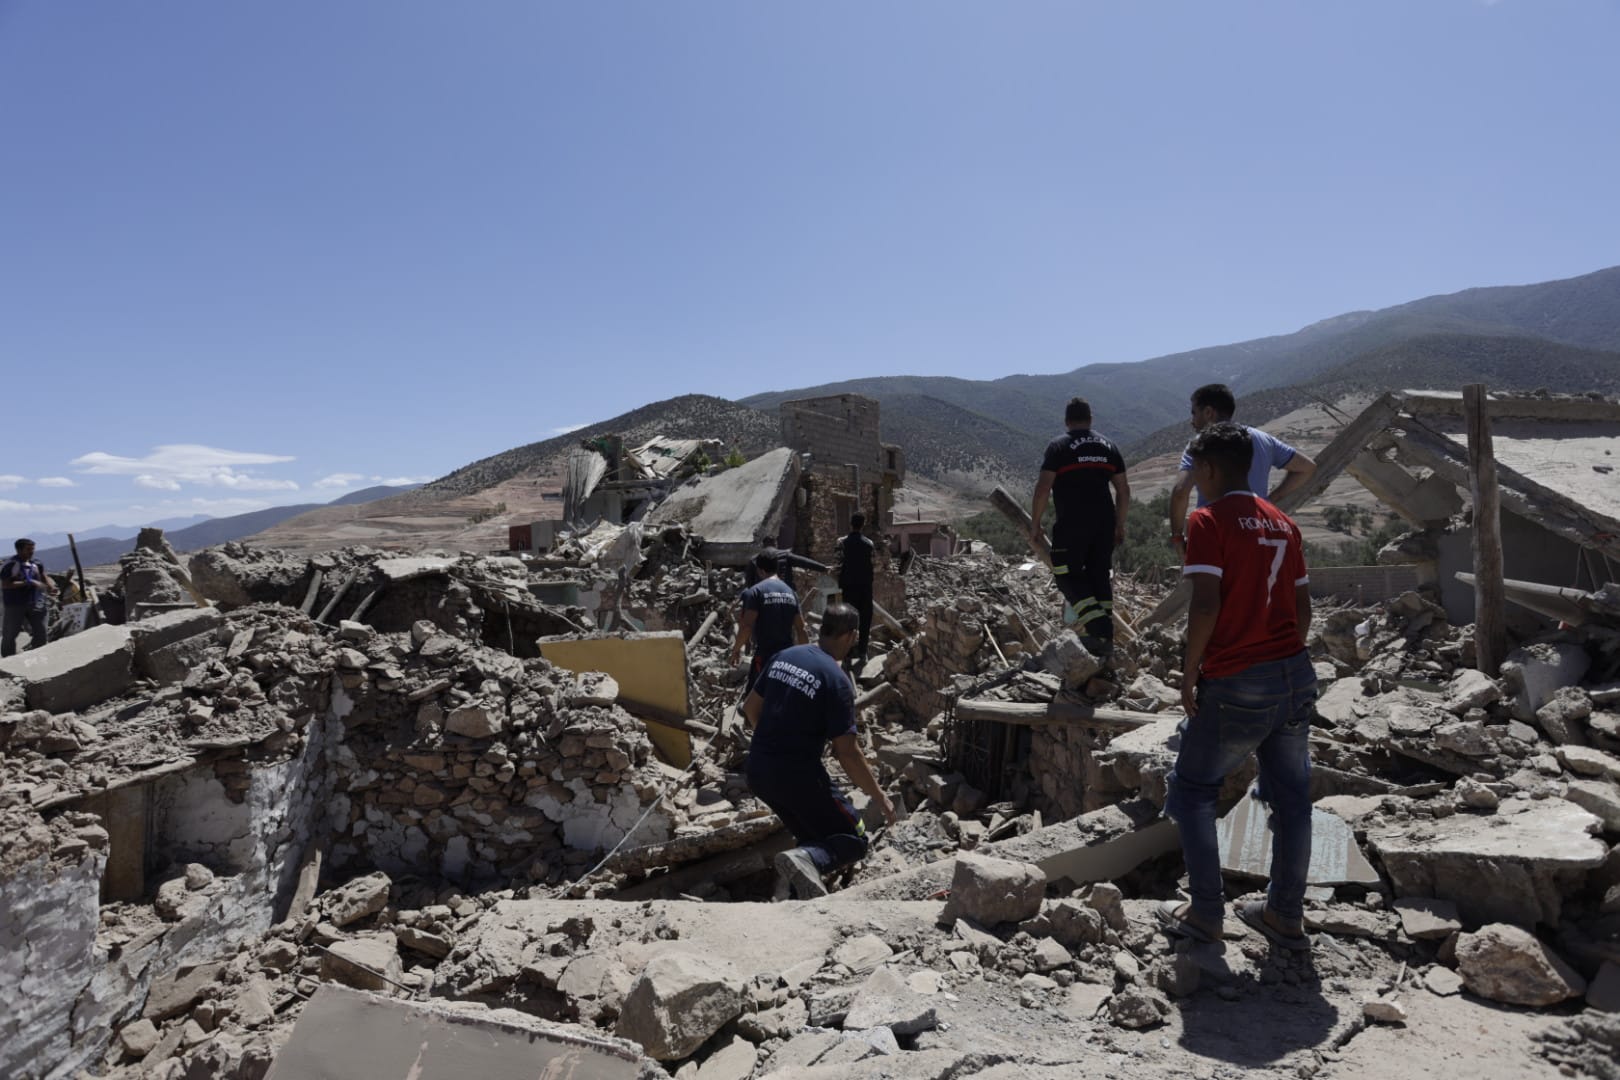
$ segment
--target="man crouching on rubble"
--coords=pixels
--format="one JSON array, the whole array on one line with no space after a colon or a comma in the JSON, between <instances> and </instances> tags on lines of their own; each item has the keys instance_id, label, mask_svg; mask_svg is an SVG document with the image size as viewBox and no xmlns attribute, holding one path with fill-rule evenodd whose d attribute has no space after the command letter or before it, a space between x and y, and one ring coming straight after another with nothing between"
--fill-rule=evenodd
<instances>
[{"instance_id":1,"label":"man crouching on rubble","mask_svg":"<svg viewBox=\"0 0 1620 1080\"><path fill-rule=\"evenodd\" d=\"M800 846L776 855L775 865L780 881L800 899L827 895L822 875L863 858L869 848L863 823L851 804L834 785L821 760L828 740L846 775L875 801L889 824L898 820L897 809L880 787L858 744L852 683L839 666L859 637L859 614L847 604L829 603L822 617L818 644L789 647L775 655L747 698L743 713L754 732L745 773L751 790L777 814Z\"/></svg>"},{"instance_id":2,"label":"man crouching on rubble","mask_svg":"<svg viewBox=\"0 0 1620 1080\"><path fill-rule=\"evenodd\" d=\"M1202 430L1189 446L1194 484L1209 502L1189 518L1184 574L1193 584L1182 686L1185 713L1178 757L1168 781L1166 812L1178 825L1189 881L1190 903L1165 902L1158 913L1168 932L1208 942L1220 940L1225 905L1216 827L1217 801L1225 778L1255 753L1260 776L1252 795L1269 805L1273 842L1269 898L1240 905L1239 916L1285 949L1309 949L1301 919L1311 845L1308 724L1316 697L1316 681L1306 646L1312 612L1300 532L1288 516L1247 487L1253 447L1246 429L1221 422Z\"/></svg>"}]
</instances>

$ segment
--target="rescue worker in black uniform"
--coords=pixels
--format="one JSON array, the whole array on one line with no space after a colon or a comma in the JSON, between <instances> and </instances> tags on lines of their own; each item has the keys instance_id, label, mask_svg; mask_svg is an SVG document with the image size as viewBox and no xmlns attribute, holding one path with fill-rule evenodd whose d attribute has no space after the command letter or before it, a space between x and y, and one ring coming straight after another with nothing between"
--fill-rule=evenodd
<instances>
[{"instance_id":1,"label":"rescue worker in black uniform","mask_svg":"<svg viewBox=\"0 0 1620 1080\"><path fill-rule=\"evenodd\" d=\"M778 854L773 861L779 877L779 897L792 893L802 900L827 894L822 876L865 857L869 844L862 819L830 778L822 760L828 741L846 776L872 799L890 824L900 819L896 807L880 787L858 744L853 685L839 665L857 642L860 618L848 604L830 603L823 612L817 644L792 647L776 654L743 705L747 725L754 730L746 767L749 788L777 814L799 846Z\"/></svg>"},{"instance_id":2,"label":"rescue worker in black uniform","mask_svg":"<svg viewBox=\"0 0 1620 1080\"><path fill-rule=\"evenodd\" d=\"M865 518L863 514L855 513L850 518L851 532L839 541L838 581L844 602L856 609L860 619L858 643L849 656L853 665L864 664L868 657L874 598L873 594L875 543L863 533Z\"/></svg>"},{"instance_id":3,"label":"rescue worker in black uniform","mask_svg":"<svg viewBox=\"0 0 1620 1080\"><path fill-rule=\"evenodd\" d=\"M752 643L753 657L746 684L752 689L765 667L776 653L795 644L807 644L808 636L797 595L793 589L778 577L779 553L774 549L766 549L754 557L753 565L759 576L758 582L744 589L740 596L741 608L736 635L730 655L730 664L734 669L740 662L743 648Z\"/></svg>"},{"instance_id":4,"label":"rescue worker in black uniform","mask_svg":"<svg viewBox=\"0 0 1620 1080\"><path fill-rule=\"evenodd\" d=\"M1092 412L1089 403L1078 397L1071 399L1065 409L1066 432L1047 446L1032 503L1032 541L1043 539L1041 520L1050 496L1055 503L1056 517L1051 544L1053 575L1065 601L1063 622L1075 626L1089 649L1106 655L1113 637L1111 563L1114 547L1123 542L1130 495L1124 460L1116 444L1091 430Z\"/></svg>"}]
</instances>

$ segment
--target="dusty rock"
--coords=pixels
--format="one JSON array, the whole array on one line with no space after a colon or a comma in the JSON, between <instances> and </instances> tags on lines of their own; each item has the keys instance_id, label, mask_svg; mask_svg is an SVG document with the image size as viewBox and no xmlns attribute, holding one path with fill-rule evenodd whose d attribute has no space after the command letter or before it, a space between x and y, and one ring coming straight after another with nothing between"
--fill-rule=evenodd
<instances>
[{"instance_id":1,"label":"dusty rock","mask_svg":"<svg viewBox=\"0 0 1620 1080\"><path fill-rule=\"evenodd\" d=\"M1370 1021L1382 1023L1405 1023L1408 1018L1407 1011L1397 999L1390 997L1383 997L1368 1001L1363 1004L1363 1016Z\"/></svg>"},{"instance_id":2,"label":"dusty rock","mask_svg":"<svg viewBox=\"0 0 1620 1080\"><path fill-rule=\"evenodd\" d=\"M1501 700L1501 690L1497 683L1484 673L1472 668L1465 668L1456 674L1447 688L1445 706L1447 711L1460 715L1473 708L1480 708Z\"/></svg>"},{"instance_id":3,"label":"dusty rock","mask_svg":"<svg viewBox=\"0 0 1620 1080\"><path fill-rule=\"evenodd\" d=\"M1110 882L1102 882L1092 885L1086 898L1086 903L1101 914L1109 927L1119 933L1126 932L1129 925L1123 902L1123 894L1117 885Z\"/></svg>"},{"instance_id":4,"label":"dusty rock","mask_svg":"<svg viewBox=\"0 0 1620 1080\"><path fill-rule=\"evenodd\" d=\"M1464 979L1451 969L1440 966L1434 966L1424 975L1424 984L1432 992L1439 996L1451 996L1460 993L1464 985Z\"/></svg>"},{"instance_id":5,"label":"dusty rock","mask_svg":"<svg viewBox=\"0 0 1620 1080\"><path fill-rule=\"evenodd\" d=\"M186 864L184 871L184 881L187 888L193 891L199 891L207 888L215 879L213 871L206 866L196 863Z\"/></svg>"},{"instance_id":6,"label":"dusty rock","mask_svg":"<svg viewBox=\"0 0 1620 1080\"><path fill-rule=\"evenodd\" d=\"M736 1025L738 1031L748 1038L758 1042L781 1038L790 1038L800 1032L809 1022L809 1008L801 998L793 997L780 1006L754 1013L746 1013L737 1018Z\"/></svg>"},{"instance_id":7,"label":"dusty rock","mask_svg":"<svg viewBox=\"0 0 1620 1080\"><path fill-rule=\"evenodd\" d=\"M452 711L446 719L446 731L471 738L488 738L500 733L503 728L503 721L497 709L487 705L478 704L460 707Z\"/></svg>"},{"instance_id":8,"label":"dusty rock","mask_svg":"<svg viewBox=\"0 0 1620 1080\"><path fill-rule=\"evenodd\" d=\"M391 934L355 938L334 942L322 956L321 975L323 979L339 982L360 989L388 993L395 992L402 975L402 968L395 939Z\"/></svg>"},{"instance_id":9,"label":"dusty rock","mask_svg":"<svg viewBox=\"0 0 1620 1080\"><path fill-rule=\"evenodd\" d=\"M392 884L388 875L379 871L353 879L322 898L322 905L327 913L329 921L335 926L344 927L382 911L387 905Z\"/></svg>"},{"instance_id":10,"label":"dusty rock","mask_svg":"<svg viewBox=\"0 0 1620 1080\"><path fill-rule=\"evenodd\" d=\"M1590 700L1575 687L1566 687L1561 689L1545 704L1535 711L1535 721L1553 742L1563 745L1584 745L1586 741L1584 733L1584 722L1592 713Z\"/></svg>"},{"instance_id":11,"label":"dusty rock","mask_svg":"<svg viewBox=\"0 0 1620 1080\"><path fill-rule=\"evenodd\" d=\"M1157 983L1160 989L1174 997L1186 997L1196 992L1201 982L1201 969L1196 960L1188 953L1175 953L1157 968Z\"/></svg>"},{"instance_id":12,"label":"dusty rock","mask_svg":"<svg viewBox=\"0 0 1620 1080\"><path fill-rule=\"evenodd\" d=\"M1606 779L1571 781L1565 793L1566 799L1595 815L1602 821L1605 832L1620 833L1620 786Z\"/></svg>"},{"instance_id":13,"label":"dusty rock","mask_svg":"<svg viewBox=\"0 0 1620 1080\"><path fill-rule=\"evenodd\" d=\"M1132 985L1113 997L1108 1003L1107 1008L1111 1022L1118 1026L1130 1029L1143 1029L1163 1023L1171 1008L1169 1001L1158 991L1138 985Z\"/></svg>"},{"instance_id":14,"label":"dusty rock","mask_svg":"<svg viewBox=\"0 0 1620 1080\"><path fill-rule=\"evenodd\" d=\"M1520 927L1491 923L1475 933L1461 935L1457 945L1458 967L1468 991L1490 999L1508 1004L1540 1007L1554 1004L1586 993L1586 981L1535 937Z\"/></svg>"},{"instance_id":15,"label":"dusty rock","mask_svg":"<svg viewBox=\"0 0 1620 1080\"><path fill-rule=\"evenodd\" d=\"M1052 938L1044 938L1037 943L1032 959L1035 970L1044 974L1056 970L1073 966L1074 958L1067 948Z\"/></svg>"},{"instance_id":16,"label":"dusty rock","mask_svg":"<svg viewBox=\"0 0 1620 1080\"><path fill-rule=\"evenodd\" d=\"M704 1060L695 1075L695 1080L748 1080L754 1070L758 1056L756 1048L744 1038L734 1037Z\"/></svg>"},{"instance_id":17,"label":"dusty rock","mask_svg":"<svg viewBox=\"0 0 1620 1080\"><path fill-rule=\"evenodd\" d=\"M1462 925L1458 918L1457 906L1449 901L1430 898L1410 897L1396 900L1393 906L1401 921L1403 931L1414 940L1442 940L1461 929Z\"/></svg>"},{"instance_id":18,"label":"dusty rock","mask_svg":"<svg viewBox=\"0 0 1620 1080\"><path fill-rule=\"evenodd\" d=\"M254 977L237 996L235 1000L235 1012L238 1023L247 1028L254 1028L266 1025L274 1020L274 996L271 982L263 977Z\"/></svg>"},{"instance_id":19,"label":"dusty rock","mask_svg":"<svg viewBox=\"0 0 1620 1080\"><path fill-rule=\"evenodd\" d=\"M161 976L153 981L141 1016L156 1022L163 1022L189 1010L199 999L204 989L214 981L225 968L222 962L209 962Z\"/></svg>"},{"instance_id":20,"label":"dusty rock","mask_svg":"<svg viewBox=\"0 0 1620 1080\"><path fill-rule=\"evenodd\" d=\"M184 878L175 878L162 884L157 890L154 901L154 908L161 917L172 920L182 918L186 911L191 895Z\"/></svg>"},{"instance_id":21,"label":"dusty rock","mask_svg":"<svg viewBox=\"0 0 1620 1080\"><path fill-rule=\"evenodd\" d=\"M152 1020L143 1017L120 1028L118 1034L120 1044L125 1053L133 1058L144 1058L157 1046L159 1034Z\"/></svg>"},{"instance_id":22,"label":"dusty rock","mask_svg":"<svg viewBox=\"0 0 1620 1080\"><path fill-rule=\"evenodd\" d=\"M1065 631L1047 643L1041 654L1041 662L1045 671L1059 677L1065 689L1080 689L1103 668L1101 661L1087 650L1073 631Z\"/></svg>"},{"instance_id":23,"label":"dusty rock","mask_svg":"<svg viewBox=\"0 0 1620 1080\"><path fill-rule=\"evenodd\" d=\"M1500 797L1486 785L1467 776L1458 780L1453 790L1460 804L1472 809L1493 810L1500 805Z\"/></svg>"},{"instance_id":24,"label":"dusty rock","mask_svg":"<svg viewBox=\"0 0 1620 1080\"><path fill-rule=\"evenodd\" d=\"M599 672L586 672L578 675L574 684L566 693L565 701L571 708L612 706L619 697L620 689L617 681L607 674Z\"/></svg>"},{"instance_id":25,"label":"dusty rock","mask_svg":"<svg viewBox=\"0 0 1620 1080\"><path fill-rule=\"evenodd\" d=\"M1571 772L1584 776L1603 777L1613 780L1620 779L1620 758L1600 750L1578 746L1560 746L1557 752L1557 759Z\"/></svg>"},{"instance_id":26,"label":"dusty rock","mask_svg":"<svg viewBox=\"0 0 1620 1080\"><path fill-rule=\"evenodd\" d=\"M664 1062L688 1056L724 1025L738 1016L744 1008L744 979L730 964L686 953L670 953L652 959L637 978L625 1000L616 1027L617 1034L641 1044L649 1056Z\"/></svg>"},{"instance_id":27,"label":"dusty rock","mask_svg":"<svg viewBox=\"0 0 1620 1080\"><path fill-rule=\"evenodd\" d=\"M937 1027L937 1012L929 997L915 992L892 967L885 966L874 971L859 988L843 1021L846 1030L863 1030L881 1027L890 1029L897 1035L912 1035Z\"/></svg>"},{"instance_id":28,"label":"dusty rock","mask_svg":"<svg viewBox=\"0 0 1620 1080\"><path fill-rule=\"evenodd\" d=\"M880 938L875 935L868 934L848 939L833 952L833 960L857 972L865 972L873 969L893 955L893 950Z\"/></svg>"},{"instance_id":29,"label":"dusty rock","mask_svg":"<svg viewBox=\"0 0 1620 1080\"><path fill-rule=\"evenodd\" d=\"M449 955L453 944L442 936L414 927L397 927L395 933L400 945L436 959L441 959Z\"/></svg>"},{"instance_id":30,"label":"dusty rock","mask_svg":"<svg viewBox=\"0 0 1620 1080\"><path fill-rule=\"evenodd\" d=\"M941 917L943 922L954 922L957 918L967 917L987 927L1006 922L1021 922L1036 915L1040 910L1045 888L1045 874L1037 866L977 855L961 855L956 860L950 894Z\"/></svg>"},{"instance_id":31,"label":"dusty rock","mask_svg":"<svg viewBox=\"0 0 1620 1080\"><path fill-rule=\"evenodd\" d=\"M287 971L298 962L300 955L298 948L291 942L279 939L274 939L267 943L258 953L258 960L261 966L276 971Z\"/></svg>"}]
</instances>

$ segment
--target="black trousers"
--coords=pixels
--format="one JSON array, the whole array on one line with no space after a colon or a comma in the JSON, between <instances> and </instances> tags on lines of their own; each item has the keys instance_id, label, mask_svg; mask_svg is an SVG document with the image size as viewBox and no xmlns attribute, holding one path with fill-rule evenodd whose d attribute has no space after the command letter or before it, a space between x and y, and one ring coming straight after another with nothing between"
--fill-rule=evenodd
<instances>
[{"instance_id":1,"label":"black trousers","mask_svg":"<svg viewBox=\"0 0 1620 1080\"><path fill-rule=\"evenodd\" d=\"M820 761L785 755L750 753L745 772L751 791L771 808L823 873L863 859L869 847L864 824L848 799L839 792Z\"/></svg>"},{"instance_id":2,"label":"black trousers","mask_svg":"<svg viewBox=\"0 0 1620 1080\"><path fill-rule=\"evenodd\" d=\"M855 608L859 616L859 638L851 657L862 662L868 657L870 633L874 610L873 586L868 583L851 585L840 585L844 602Z\"/></svg>"},{"instance_id":3,"label":"black trousers","mask_svg":"<svg viewBox=\"0 0 1620 1080\"><path fill-rule=\"evenodd\" d=\"M1115 524L1111 517L1092 521L1082 525L1062 523L1054 530L1052 551L1054 576L1057 586L1075 615L1075 623L1083 634L1110 640L1113 634L1111 572Z\"/></svg>"}]
</instances>

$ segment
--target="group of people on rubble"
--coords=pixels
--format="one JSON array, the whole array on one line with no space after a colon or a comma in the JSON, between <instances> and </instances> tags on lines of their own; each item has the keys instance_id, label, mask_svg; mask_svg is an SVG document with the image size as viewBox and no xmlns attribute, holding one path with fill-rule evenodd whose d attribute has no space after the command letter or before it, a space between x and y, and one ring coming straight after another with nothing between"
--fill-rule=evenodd
<instances>
[{"instance_id":1,"label":"group of people on rubble","mask_svg":"<svg viewBox=\"0 0 1620 1080\"><path fill-rule=\"evenodd\" d=\"M1206 942L1220 939L1226 904L1216 834L1218 799L1225 778L1256 754L1260 773L1250 796L1266 804L1273 837L1271 878L1266 899L1240 904L1238 915L1283 949L1309 948L1301 917L1311 847L1308 734L1317 690L1306 644L1312 615L1300 529L1277 504L1309 482L1316 464L1293 447L1258 428L1233 423L1237 401L1227 386L1210 383L1190 395L1193 437L1183 454L1170 501L1170 540L1180 556L1189 612L1180 692L1184 711L1177 761L1169 778L1165 812L1179 827L1191 899L1163 902L1157 913L1166 932ZM785 564L828 571L817 562L767 549L754 559L731 654L733 667L754 646L742 710L753 735L746 768L750 787L782 820L798 846L777 855L778 897L825 895L827 874L862 859L870 845L860 815L828 774L822 759L829 741L845 774L893 824L901 813L880 787L858 744L853 678L840 664L866 660L872 612L873 544L858 514L838 546L841 601L827 604L812 646L795 589L779 576ZM1124 458L1114 443L1094 430L1091 405L1077 396L1065 406L1065 430L1045 450L1031 506L1031 541L1038 552L1048 545L1042 522L1049 502L1056 513L1049 546L1054 580L1063 598L1062 619L1099 658L1111 655L1115 621L1111 580L1113 550L1124 542L1131 496ZM1273 469L1284 472L1278 487L1266 492Z\"/></svg>"}]
</instances>

